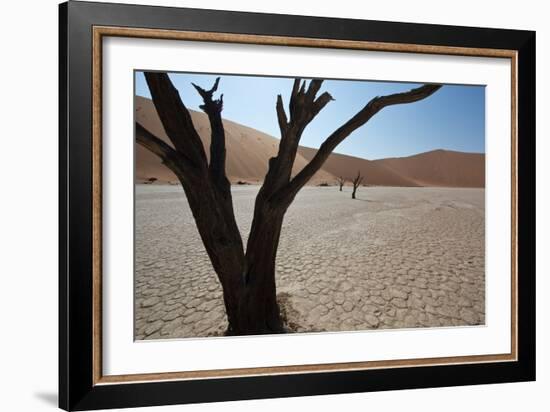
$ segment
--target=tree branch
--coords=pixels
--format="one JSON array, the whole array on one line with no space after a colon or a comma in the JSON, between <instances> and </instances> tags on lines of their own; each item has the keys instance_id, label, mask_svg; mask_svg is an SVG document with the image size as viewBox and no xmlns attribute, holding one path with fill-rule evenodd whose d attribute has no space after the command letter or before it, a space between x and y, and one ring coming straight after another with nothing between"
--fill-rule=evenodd
<instances>
[{"instance_id":1,"label":"tree branch","mask_svg":"<svg viewBox=\"0 0 550 412\"><path fill-rule=\"evenodd\" d=\"M361 183L363 180L363 175L362 177L359 170L357 175L353 180L353 184L354 188L358 187Z\"/></svg>"},{"instance_id":2,"label":"tree branch","mask_svg":"<svg viewBox=\"0 0 550 412\"><path fill-rule=\"evenodd\" d=\"M213 94L218 88L220 77L217 78L211 90L206 90L193 83L193 85L202 98L204 103L200 107L208 116L211 128L210 160L209 171L211 177L213 181L220 189L229 190L230 184L226 176L225 166L226 160L225 133L222 120L221 113L223 109L223 93L219 99L213 99Z\"/></svg>"},{"instance_id":3,"label":"tree branch","mask_svg":"<svg viewBox=\"0 0 550 412\"><path fill-rule=\"evenodd\" d=\"M154 135L137 122L135 123L136 129L136 142L158 156L164 164L178 176L181 175L182 169L185 169L185 159L181 158L176 150Z\"/></svg>"},{"instance_id":4,"label":"tree branch","mask_svg":"<svg viewBox=\"0 0 550 412\"><path fill-rule=\"evenodd\" d=\"M178 152L186 156L192 166L199 170L205 170L207 165L205 152L200 138L193 124L190 113L182 101L177 90L166 73L152 72L145 72L144 74L157 112L164 127L166 133L169 138Z\"/></svg>"},{"instance_id":5,"label":"tree branch","mask_svg":"<svg viewBox=\"0 0 550 412\"><path fill-rule=\"evenodd\" d=\"M276 157L271 159L269 165L269 170L264 182L267 192L273 192L281 188L289 182L300 139L305 128L311 121L332 99L331 95L326 92L317 98L316 95L322 86L323 80L319 79L314 79L310 81L306 90L306 82L298 78L294 82L289 103L289 107L290 121L286 114L281 96L277 95L276 110L281 136L278 153Z\"/></svg>"},{"instance_id":6,"label":"tree branch","mask_svg":"<svg viewBox=\"0 0 550 412\"><path fill-rule=\"evenodd\" d=\"M136 125L136 138L139 143L158 156L177 176L181 183L203 244L224 291L224 300L235 302L238 296L239 288L242 283L242 276L246 267L242 238L235 219L229 183L225 186L216 185L211 175L202 143L193 123L189 112L184 105L166 73L145 73L157 112L166 132L174 147L157 138L140 125ZM212 127L214 134L212 148L213 154L212 169L217 164L223 172L223 163L218 158L224 159L225 151L220 113L222 108L222 99L214 100L210 97L218 87L218 79L211 90L207 91L196 87L205 100L204 109L209 115L212 123L212 116L216 119ZM228 311L231 320L233 315Z\"/></svg>"},{"instance_id":7,"label":"tree branch","mask_svg":"<svg viewBox=\"0 0 550 412\"><path fill-rule=\"evenodd\" d=\"M276 107L277 117L281 134L282 136L286 134L287 129L288 125L288 121L285 110L283 106L283 102L280 93L277 97Z\"/></svg>"},{"instance_id":8,"label":"tree branch","mask_svg":"<svg viewBox=\"0 0 550 412\"><path fill-rule=\"evenodd\" d=\"M431 95L442 87L439 85L435 85L427 84L406 92L373 98L369 103L354 116L343 125L335 131L326 139L310 162L276 195L291 200L297 193L311 178L322 166L329 156L337 146L340 143L353 132L362 126L367 122L377 113L385 107L393 105L410 103L419 101Z\"/></svg>"}]
</instances>

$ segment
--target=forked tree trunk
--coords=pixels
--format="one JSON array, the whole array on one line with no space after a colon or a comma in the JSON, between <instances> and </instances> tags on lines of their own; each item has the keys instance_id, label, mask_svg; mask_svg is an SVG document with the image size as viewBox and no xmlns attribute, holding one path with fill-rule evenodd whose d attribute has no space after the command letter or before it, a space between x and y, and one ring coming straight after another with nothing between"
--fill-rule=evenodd
<instances>
[{"instance_id":1,"label":"forked tree trunk","mask_svg":"<svg viewBox=\"0 0 550 412\"><path fill-rule=\"evenodd\" d=\"M204 102L201 107L208 116L211 128L210 163L208 163L202 142L193 124L190 114L166 73L147 73L145 77L158 114L172 146L168 144L136 122L136 141L158 156L166 166L174 172L181 182L203 243L222 287L228 322L227 334L235 335L277 333L285 331L276 297L275 265L282 225L285 213L299 191L321 167L337 145L384 107L395 104L416 102L434 93L440 86L426 85L407 92L374 98L362 109L327 138L310 162L295 177L290 176L303 130L332 98L327 91L316 97L323 80L313 79L308 86L299 79L295 80L289 102L290 120L286 114L280 94L277 98L276 109L281 135L277 157L270 158L268 172L256 198L253 221L245 253L233 210L231 188L225 172L225 134L221 116L223 98L214 99L213 95L218 86L219 77L210 91L194 85Z\"/></svg>"},{"instance_id":2,"label":"forked tree trunk","mask_svg":"<svg viewBox=\"0 0 550 412\"><path fill-rule=\"evenodd\" d=\"M272 333L280 333L285 331L276 297L276 284L275 273L276 257L282 225L283 213L279 211L273 211L271 216L266 216L266 220L256 220L253 225L247 247L246 260L245 284L239 305L239 316L238 333L243 334Z\"/></svg>"},{"instance_id":3,"label":"forked tree trunk","mask_svg":"<svg viewBox=\"0 0 550 412\"><path fill-rule=\"evenodd\" d=\"M276 249L272 245L277 242L272 238L281 231L276 223L271 223L269 227L263 226L263 232L260 239L256 239L255 246L250 249L253 256L247 258L243 273L237 273L238 276L244 276L241 282L234 284L223 283L224 300L228 321L227 335L271 334L284 332L284 327L276 297L275 271ZM217 273L220 280L226 277L227 273Z\"/></svg>"}]
</instances>

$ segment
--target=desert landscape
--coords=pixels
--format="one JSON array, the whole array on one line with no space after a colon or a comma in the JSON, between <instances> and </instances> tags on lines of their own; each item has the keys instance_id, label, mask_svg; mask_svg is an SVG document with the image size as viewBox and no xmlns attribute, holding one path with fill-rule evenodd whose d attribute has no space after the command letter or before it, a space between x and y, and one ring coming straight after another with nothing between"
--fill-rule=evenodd
<instances>
[{"instance_id":1,"label":"desert landscape","mask_svg":"<svg viewBox=\"0 0 550 412\"><path fill-rule=\"evenodd\" d=\"M365 184L379 186L418 187L424 186L443 187L471 187L482 188L485 184L485 155L477 153L466 153L442 150L437 150L408 157L383 159L372 161L360 158L334 153L330 156L321 169L310 181L310 186L323 183L336 184L336 179L341 176L349 181L359 172L366 177ZM277 155L279 140L262 132L224 119L227 152L226 169L228 177L232 183L244 182L258 184L262 182L267 171L269 159ZM145 183L152 177L157 179L155 183L166 183L179 184L175 175L167 168L163 166L159 158L141 146L136 145L136 182ZM164 141L169 141L151 100L136 95L136 121ZM190 111L193 122L205 147L210 146L210 127L206 113ZM300 146L293 167L293 174L301 170L315 155L316 149Z\"/></svg>"},{"instance_id":2,"label":"desert landscape","mask_svg":"<svg viewBox=\"0 0 550 412\"><path fill-rule=\"evenodd\" d=\"M276 262L277 299L285 322L290 332L321 332L377 329L481 325L485 323L484 228L485 193L484 154L436 150L407 157L369 160L333 153L291 204L284 218ZM154 154L136 145L135 253L135 336L137 340L222 336L228 328L221 287L200 237L187 199L176 177ZM224 119L227 153L226 171L230 182L236 221L245 245L251 228L255 199L266 173L269 159L277 154L279 139L242 125ZM168 143L168 138L151 100L136 96L136 122ZM210 145L210 125L205 113L189 111L205 148ZM315 155L316 149L299 146L292 171L295 176ZM355 201L351 199L350 180L359 172L364 177ZM340 176L348 180L341 192L336 181Z\"/></svg>"}]
</instances>

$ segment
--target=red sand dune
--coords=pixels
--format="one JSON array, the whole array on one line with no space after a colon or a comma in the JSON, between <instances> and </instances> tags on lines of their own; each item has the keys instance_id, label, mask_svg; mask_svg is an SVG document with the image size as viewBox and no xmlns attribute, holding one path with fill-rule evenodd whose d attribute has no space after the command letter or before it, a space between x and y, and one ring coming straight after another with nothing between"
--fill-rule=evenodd
<instances>
[{"instance_id":1,"label":"red sand dune","mask_svg":"<svg viewBox=\"0 0 550 412\"><path fill-rule=\"evenodd\" d=\"M402 176L406 176L414 181L421 186L471 187L485 187L485 155L477 153L467 153L444 150L436 150L402 158L390 158L373 161L378 165L385 167Z\"/></svg>"},{"instance_id":2,"label":"red sand dune","mask_svg":"<svg viewBox=\"0 0 550 412\"><path fill-rule=\"evenodd\" d=\"M323 182L334 184L338 176L353 178L359 169L365 178L364 183L369 185L392 186L435 186L458 187L484 187L485 179L484 154L477 154L437 150L408 157L377 160L373 161L340 154L332 154L321 169L309 183L316 184ZM233 182L241 180L254 183L262 181L267 171L268 160L277 154L279 140L259 131L224 119L227 156L226 168L229 179ZM136 145L136 179L140 183L154 176L161 183L178 182L173 173L163 165L157 157L139 145ZM151 100L137 96L136 101L136 120L148 130L170 144ZM206 149L210 146L210 128L207 117L204 113L191 111L193 121ZM294 165L293 174L301 170L316 153L316 149L304 147L300 147Z\"/></svg>"},{"instance_id":3,"label":"red sand dune","mask_svg":"<svg viewBox=\"0 0 550 412\"><path fill-rule=\"evenodd\" d=\"M263 181L267 168L269 159L277 154L279 140L259 131L224 119L226 139L226 169L229 179L233 182L240 180L251 182ZM155 177L161 182L173 182L177 180L174 174L163 165L157 157L141 146L136 145L136 177L138 181L145 180L150 177ZM140 97L136 97L136 121L152 133L170 144L151 100ZM203 142L204 147L208 148L210 144L210 126L206 114L199 112L191 111L192 120ZM313 182L334 181L334 177L324 171L319 171L314 178ZM307 160L298 154L295 161L293 169L294 174L307 164ZM208 158L210 150L205 150Z\"/></svg>"},{"instance_id":4,"label":"red sand dune","mask_svg":"<svg viewBox=\"0 0 550 412\"><path fill-rule=\"evenodd\" d=\"M392 186L418 186L416 182L389 169L383 165L377 164L373 161L346 155L333 153L327 160L323 166L323 169L336 177L343 177L349 181L355 177L359 170L364 179L364 183L369 185ZM309 160L315 155L317 149L306 147L300 147L299 152L303 157Z\"/></svg>"}]
</instances>

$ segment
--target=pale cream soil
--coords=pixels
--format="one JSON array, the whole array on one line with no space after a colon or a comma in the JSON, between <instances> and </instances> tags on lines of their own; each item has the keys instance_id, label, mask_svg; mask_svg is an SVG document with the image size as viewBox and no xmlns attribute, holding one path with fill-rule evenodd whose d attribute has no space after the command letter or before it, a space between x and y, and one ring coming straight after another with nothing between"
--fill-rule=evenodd
<instances>
[{"instance_id":1,"label":"pale cream soil","mask_svg":"<svg viewBox=\"0 0 550 412\"><path fill-rule=\"evenodd\" d=\"M291 328L298 332L478 325L485 323L484 228L484 189L360 187L357 200L351 199L349 186L340 193L337 187L304 187L286 214L277 259L277 287L282 308ZM136 189L135 268L135 333L137 339L179 338L221 335L227 326L219 284L202 244L182 189L178 186L137 185ZM236 216L245 244L253 213L253 203L259 186L234 186L232 190Z\"/></svg>"}]
</instances>

